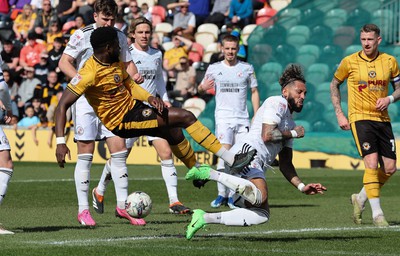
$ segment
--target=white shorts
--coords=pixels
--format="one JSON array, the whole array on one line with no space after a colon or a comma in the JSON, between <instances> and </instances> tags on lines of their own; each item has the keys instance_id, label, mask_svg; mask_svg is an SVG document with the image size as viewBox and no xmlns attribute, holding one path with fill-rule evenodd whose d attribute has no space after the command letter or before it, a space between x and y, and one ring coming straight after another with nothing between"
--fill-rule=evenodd
<instances>
[{"instance_id":1,"label":"white shorts","mask_svg":"<svg viewBox=\"0 0 400 256\"><path fill-rule=\"evenodd\" d=\"M10 145L5 133L4 132L1 126L0 127L0 151L9 150L11 150Z\"/></svg>"},{"instance_id":2,"label":"white shorts","mask_svg":"<svg viewBox=\"0 0 400 256\"><path fill-rule=\"evenodd\" d=\"M135 137L133 138L129 138L125 139L125 141L127 149L129 149L133 147L134 142L136 142L137 141L139 137ZM159 139L163 139L159 137L147 136L148 143L149 142Z\"/></svg>"},{"instance_id":3,"label":"white shorts","mask_svg":"<svg viewBox=\"0 0 400 256\"><path fill-rule=\"evenodd\" d=\"M85 97L81 96L75 103L72 107L72 116L74 124L74 139L77 141L84 141L103 140L106 138L117 136L114 134L105 127L95 113L93 109L87 101Z\"/></svg>"},{"instance_id":4,"label":"white shorts","mask_svg":"<svg viewBox=\"0 0 400 256\"><path fill-rule=\"evenodd\" d=\"M235 144L235 142L239 141L242 136L248 133L249 129L250 128L248 124L243 124L223 123L217 123L216 126L215 132L217 137L221 144L227 144L231 145Z\"/></svg>"}]
</instances>

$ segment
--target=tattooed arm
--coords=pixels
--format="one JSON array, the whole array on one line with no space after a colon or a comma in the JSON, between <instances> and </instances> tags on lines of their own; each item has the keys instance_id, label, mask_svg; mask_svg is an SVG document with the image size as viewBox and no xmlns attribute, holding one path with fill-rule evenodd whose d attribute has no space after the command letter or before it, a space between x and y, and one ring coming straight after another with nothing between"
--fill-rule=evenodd
<instances>
[{"instance_id":1,"label":"tattooed arm","mask_svg":"<svg viewBox=\"0 0 400 256\"><path fill-rule=\"evenodd\" d=\"M332 80L330 85L331 99L335 111L339 126L340 126L342 130L348 130L350 129L350 125L348 120L343 112L341 105L341 96L340 92L339 87L342 82L338 80L334 77Z\"/></svg>"}]
</instances>

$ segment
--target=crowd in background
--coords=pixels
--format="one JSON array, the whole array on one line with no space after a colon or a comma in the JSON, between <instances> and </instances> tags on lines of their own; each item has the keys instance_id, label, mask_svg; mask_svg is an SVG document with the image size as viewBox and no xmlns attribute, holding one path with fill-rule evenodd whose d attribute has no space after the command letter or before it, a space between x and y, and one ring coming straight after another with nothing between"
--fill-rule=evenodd
<instances>
[{"instance_id":1,"label":"crowd in background","mask_svg":"<svg viewBox=\"0 0 400 256\"><path fill-rule=\"evenodd\" d=\"M54 124L54 110L69 78L65 77L58 67L58 62L68 41L71 34L76 30L94 22L93 17L93 5L95 0L0 0L0 29L2 68L5 80L9 86L13 107L13 127L26 127L35 130L41 127L52 128ZM257 0L176 0L158 0L157 5L165 9L166 13L165 22L172 24L173 30L161 38L154 32L152 37L151 46L160 49L163 54L164 77L167 82L168 93L174 106L181 106L184 101L192 96L201 97L207 100L213 96L213 91L207 92L203 95L197 94L197 86L201 81L207 65L222 60L221 52L217 52L211 56L209 63L202 63L201 54L203 50L195 40L195 34L199 26L204 23L215 23L219 28L218 43L227 33L240 37L240 32L243 27L254 22L255 12L261 8L270 7L269 1ZM152 20L151 7L145 2L139 6L137 0L116 0L119 8L115 26L128 35L129 45L129 24L135 18L143 16L152 21L154 26L160 21ZM244 61L247 57L245 45L241 44L238 57ZM173 48L166 50L162 47L167 42L173 42Z\"/></svg>"}]
</instances>

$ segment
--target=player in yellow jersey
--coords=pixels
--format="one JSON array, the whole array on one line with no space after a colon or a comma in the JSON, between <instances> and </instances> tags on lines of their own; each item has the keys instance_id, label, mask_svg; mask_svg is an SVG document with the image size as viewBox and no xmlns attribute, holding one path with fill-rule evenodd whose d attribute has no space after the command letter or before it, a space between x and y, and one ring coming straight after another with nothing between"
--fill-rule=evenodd
<instances>
[{"instance_id":1,"label":"player in yellow jersey","mask_svg":"<svg viewBox=\"0 0 400 256\"><path fill-rule=\"evenodd\" d=\"M359 193L351 195L351 202L353 206L353 219L356 224L361 224L361 217L367 198L371 206L374 226L385 227L389 225L385 218L380 205L380 190L385 183L396 171L396 154L395 141L388 113L388 106L400 98L400 74L396 58L385 53L379 52L378 47L382 40L379 27L373 24L366 24L361 28L360 35L362 50L345 57L338 67L330 84L331 98L336 114L339 126L344 130L351 130L359 153L363 160L365 167L363 182L364 186ZM348 90L348 119L344 114L341 105L341 97L339 86L347 79ZM394 92L388 96L389 82L394 86Z\"/></svg>"},{"instance_id":2,"label":"player in yellow jersey","mask_svg":"<svg viewBox=\"0 0 400 256\"><path fill-rule=\"evenodd\" d=\"M65 157L70 152L63 139L66 116L66 111L83 93L96 114L108 130L121 137L126 138L148 135L163 137L168 141L175 155L183 161L187 167L191 168L196 165L195 153L181 131L183 127L194 140L217 156L223 158L233 170L243 169L254 157L256 150L246 151L236 155L222 147L217 138L188 111L180 108L164 108L163 100L152 95L132 80L126 71L124 65L119 59L119 47L116 29L109 27L100 27L93 32L90 39L94 53L85 63L68 85L58 105L56 112L56 122L55 131L57 139L56 157L60 167L64 167ZM147 101L150 105L141 102Z\"/></svg>"}]
</instances>

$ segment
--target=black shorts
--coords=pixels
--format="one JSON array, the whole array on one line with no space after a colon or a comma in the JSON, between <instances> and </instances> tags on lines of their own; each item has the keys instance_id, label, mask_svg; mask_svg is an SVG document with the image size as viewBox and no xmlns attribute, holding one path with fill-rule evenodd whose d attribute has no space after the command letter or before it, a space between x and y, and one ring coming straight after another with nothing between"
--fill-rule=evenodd
<instances>
[{"instance_id":1,"label":"black shorts","mask_svg":"<svg viewBox=\"0 0 400 256\"><path fill-rule=\"evenodd\" d=\"M354 140L358 150L359 154L363 157L369 154L378 152L377 153L381 156L396 160L396 148L395 141L392 129L390 122L382 122L366 120L361 120L351 124L351 128Z\"/></svg>"},{"instance_id":2,"label":"black shorts","mask_svg":"<svg viewBox=\"0 0 400 256\"><path fill-rule=\"evenodd\" d=\"M159 136L160 132L158 128L157 114L157 110L152 107L147 105L140 101L136 101L134 106L124 117L120 125L111 131L118 136L124 138L128 138L137 137L145 135L155 136Z\"/></svg>"}]
</instances>

